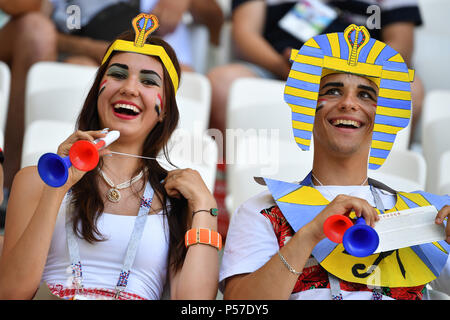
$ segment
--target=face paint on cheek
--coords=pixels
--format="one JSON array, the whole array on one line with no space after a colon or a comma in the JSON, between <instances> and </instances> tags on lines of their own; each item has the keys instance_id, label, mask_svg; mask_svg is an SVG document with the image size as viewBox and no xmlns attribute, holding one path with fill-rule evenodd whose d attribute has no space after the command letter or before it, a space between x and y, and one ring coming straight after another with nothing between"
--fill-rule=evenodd
<instances>
[{"instance_id":1,"label":"face paint on cheek","mask_svg":"<svg viewBox=\"0 0 450 320\"><path fill-rule=\"evenodd\" d=\"M99 91L98 95L100 95L104 90L105 89L107 80L106 79L102 82L101 82Z\"/></svg>"},{"instance_id":2,"label":"face paint on cheek","mask_svg":"<svg viewBox=\"0 0 450 320\"><path fill-rule=\"evenodd\" d=\"M316 108L316 112L318 112L325 104L327 100L328 99L320 98L317 100L318 106Z\"/></svg>"},{"instance_id":3,"label":"face paint on cheek","mask_svg":"<svg viewBox=\"0 0 450 320\"><path fill-rule=\"evenodd\" d=\"M155 109L158 115L159 117L163 109L162 99L160 95L161 94L158 94L156 100L156 102Z\"/></svg>"}]
</instances>

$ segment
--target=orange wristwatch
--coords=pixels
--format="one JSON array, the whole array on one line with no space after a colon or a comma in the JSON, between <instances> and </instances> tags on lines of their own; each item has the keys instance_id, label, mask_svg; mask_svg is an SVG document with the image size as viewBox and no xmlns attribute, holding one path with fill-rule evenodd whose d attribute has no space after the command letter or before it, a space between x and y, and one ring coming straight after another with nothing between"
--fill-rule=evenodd
<instances>
[{"instance_id":1,"label":"orange wristwatch","mask_svg":"<svg viewBox=\"0 0 450 320\"><path fill-rule=\"evenodd\" d=\"M185 235L185 243L186 247L196 244L206 244L214 247L220 251L222 247L222 239L221 235L217 232L206 228L194 228L187 231Z\"/></svg>"}]
</instances>

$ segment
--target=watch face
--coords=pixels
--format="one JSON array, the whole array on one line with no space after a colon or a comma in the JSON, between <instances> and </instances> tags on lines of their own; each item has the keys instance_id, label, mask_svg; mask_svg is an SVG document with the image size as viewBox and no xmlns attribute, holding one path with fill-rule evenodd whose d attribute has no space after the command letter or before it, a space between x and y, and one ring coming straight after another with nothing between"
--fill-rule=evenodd
<instances>
[{"instance_id":1,"label":"watch face","mask_svg":"<svg viewBox=\"0 0 450 320\"><path fill-rule=\"evenodd\" d=\"M211 215L216 216L218 215L218 208L211 208L210 211Z\"/></svg>"}]
</instances>

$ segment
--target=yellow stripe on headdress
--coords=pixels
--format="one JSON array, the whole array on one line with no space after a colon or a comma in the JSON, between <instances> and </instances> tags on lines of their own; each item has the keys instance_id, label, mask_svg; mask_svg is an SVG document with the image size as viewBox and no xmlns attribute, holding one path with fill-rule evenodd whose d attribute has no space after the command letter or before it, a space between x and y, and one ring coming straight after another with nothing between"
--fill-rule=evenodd
<instances>
[{"instance_id":1,"label":"yellow stripe on headdress","mask_svg":"<svg viewBox=\"0 0 450 320\"><path fill-rule=\"evenodd\" d=\"M289 94L295 96L300 96L304 98L313 100L317 100L318 96L318 92L316 91L310 91L299 89L292 87L286 86L285 89L285 94Z\"/></svg>"},{"instance_id":2,"label":"yellow stripe on headdress","mask_svg":"<svg viewBox=\"0 0 450 320\"><path fill-rule=\"evenodd\" d=\"M398 52L397 54L390 58L388 61L393 62L399 62L404 63L404 61L402 57Z\"/></svg>"},{"instance_id":3,"label":"yellow stripe on headdress","mask_svg":"<svg viewBox=\"0 0 450 320\"><path fill-rule=\"evenodd\" d=\"M393 143L392 142L388 142L373 140L372 143L371 147L377 149L387 150L391 150L393 145Z\"/></svg>"},{"instance_id":4,"label":"yellow stripe on headdress","mask_svg":"<svg viewBox=\"0 0 450 320\"><path fill-rule=\"evenodd\" d=\"M323 62L323 59L316 57L309 56L305 55L298 54L295 59L294 61L304 63L311 65L318 66L322 66Z\"/></svg>"},{"instance_id":5,"label":"yellow stripe on headdress","mask_svg":"<svg viewBox=\"0 0 450 320\"><path fill-rule=\"evenodd\" d=\"M398 117L401 118L407 118L409 119L411 115L411 110L409 109L389 108L391 107L389 107L377 106L377 114L381 115Z\"/></svg>"},{"instance_id":6,"label":"yellow stripe on headdress","mask_svg":"<svg viewBox=\"0 0 450 320\"><path fill-rule=\"evenodd\" d=\"M311 142L311 139L305 139L297 137L294 137L295 141L300 144L309 146Z\"/></svg>"},{"instance_id":7,"label":"yellow stripe on headdress","mask_svg":"<svg viewBox=\"0 0 450 320\"><path fill-rule=\"evenodd\" d=\"M292 122L294 130L295 129L296 129L308 131L312 131L313 127L313 124L311 123L302 122L294 120Z\"/></svg>"},{"instance_id":8,"label":"yellow stripe on headdress","mask_svg":"<svg viewBox=\"0 0 450 320\"><path fill-rule=\"evenodd\" d=\"M382 97L392 99L407 100L411 100L411 92L409 91L404 91L389 89L384 88L380 88L379 93L379 97Z\"/></svg>"},{"instance_id":9,"label":"yellow stripe on headdress","mask_svg":"<svg viewBox=\"0 0 450 320\"><path fill-rule=\"evenodd\" d=\"M367 58L366 63L373 64L380 53L384 48L385 48L386 44L379 41L376 41L371 49Z\"/></svg>"},{"instance_id":10,"label":"yellow stripe on headdress","mask_svg":"<svg viewBox=\"0 0 450 320\"><path fill-rule=\"evenodd\" d=\"M292 104L289 104L289 105L294 113L299 113L305 115L314 116L316 111L316 109Z\"/></svg>"},{"instance_id":11,"label":"yellow stripe on headdress","mask_svg":"<svg viewBox=\"0 0 450 320\"><path fill-rule=\"evenodd\" d=\"M382 73L382 77L385 79L390 80L403 81L410 82L409 76L404 73L406 72L383 70Z\"/></svg>"},{"instance_id":12,"label":"yellow stripe on headdress","mask_svg":"<svg viewBox=\"0 0 450 320\"><path fill-rule=\"evenodd\" d=\"M340 58L340 47L339 38L337 33L330 33L332 34L327 34L327 37L329 41L331 49L332 55L333 57Z\"/></svg>"},{"instance_id":13,"label":"yellow stripe on headdress","mask_svg":"<svg viewBox=\"0 0 450 320\"><path fill-rule=\"evenodd\" d=\"M384 158L369 157L369 163L372 164L378 165L382 165L386 159Z\"/></svg>"},{"instance_id":14,"label":"yellow stripe on headdress","mask_svg":"<svg viewBox=\"0 0 450 320\"><path fill-rule=\"evenodd\" d=\"M291 70L289 76L294 79L304 81L313 83L318 84L320 84L321 76L319 75L314 75L298 71L294 70Z\"/></svg>"},{"instance_id":15,"label":"yellow stripe on headdress","mask_svg":"<svg viewBox=\"0 0 450 320\"><path fill-rule=\"evenodd\" d=\"M376 123L375 122L373 131L391 134L395 134L402 129L403 129L402 127L398 127Z\"/></svg>"}]
</instances>

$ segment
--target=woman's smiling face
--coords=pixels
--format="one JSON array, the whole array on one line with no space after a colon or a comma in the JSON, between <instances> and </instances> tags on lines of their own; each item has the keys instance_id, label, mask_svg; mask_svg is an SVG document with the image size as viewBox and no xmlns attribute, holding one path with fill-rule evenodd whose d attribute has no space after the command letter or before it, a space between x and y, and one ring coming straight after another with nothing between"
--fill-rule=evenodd
<instances>
[{"instance_id":1,"label":"woman's smiling face","mask_svg":"<svg viewBox=\"0 0 450 320\"><path fill-rule=\"evenodd\" d=\"M163 89L164 77L162 64L156 59L150 56L134 53L124 53L118 53L112 57L100 84L98 102L98 110L101 126L121 131L121 138L129 136L136 140L145 139L157 123L163 119L164 111L160 112L158 108L158 96L163 97L164 87Z\"/></svg>"}]
</instances>

